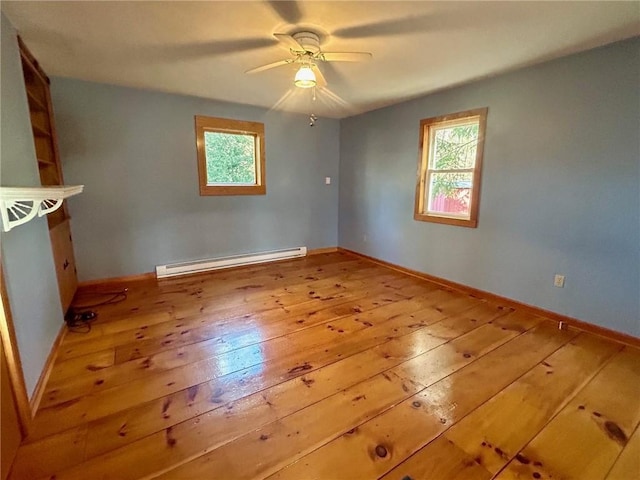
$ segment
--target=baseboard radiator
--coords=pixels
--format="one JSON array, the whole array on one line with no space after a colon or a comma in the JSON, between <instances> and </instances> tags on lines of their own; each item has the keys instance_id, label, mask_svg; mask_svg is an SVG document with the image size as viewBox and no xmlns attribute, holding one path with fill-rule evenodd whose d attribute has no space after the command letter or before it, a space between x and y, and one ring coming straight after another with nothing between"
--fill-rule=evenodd
<instances>
[{"instance_id":1,"label":"baseboard radiator","mask_svg":"<svg viewBox=\"0 0 640 480\"><path fill-rule=\"evenodd\" d=\"M179 263L157 266L156 271L157 278L163 278L209 271L240 266L256 264L279 260L302 257L307 256L307 247L303 247L281 250L241 255Z\"/></svg>"}]
</instances>

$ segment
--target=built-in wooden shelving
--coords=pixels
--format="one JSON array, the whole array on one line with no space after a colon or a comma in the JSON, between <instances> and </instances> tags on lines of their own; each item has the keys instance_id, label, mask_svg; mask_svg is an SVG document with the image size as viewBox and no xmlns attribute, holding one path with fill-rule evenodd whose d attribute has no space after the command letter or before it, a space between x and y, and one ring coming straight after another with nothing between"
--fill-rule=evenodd
<instances>
[{"instance_id":1,"label":"built-in wooden shelving","mask_svg":"<svg viewBox=\"0 0 640 480\"><path fill-rule=\"evenodd\" d=\"M29 102L30 109L33 110L45 112L47 111L47 107L46 106L32 91L28 90L27 89L27 94Z\"/></svg>"},{"instance_id":2,"label":"built-in wooden shelving","mask_svg":"<svg viewBox=\"0 0 640 480\"><path fill-rule=\"evenodd\" d=\"M37 160L40 165L49 166L55 166L56 164L56 163L52 161L39 158Z\"/></svg>"},{"instance_id":3,"label":"built-in wooden shelving","mask_svg":"<svg viewBox=\"0 0 640 480\"><path fill-rule=\"evenodd\" d=\"M49 87L49 79L22 41L18 39L20 44L21 56L26 92L30 115L38 168L42 189L28 191L24 189L20 191L2 189L1 202L3 223L5 230L26 222L38 215L47 217L62 306L65 313L68 308L78 287L68 209L63 199L82 190L82 186L65 188L57 143L56 133Z\"/></svg>"},{"instance_id":4,"label":"built-in wooden shelving","mask_svg":"<svg viewBox=\"0 0 640 480\"><path fill-rule=\"evenodd\" d=\"M42 127L34 123L32 123L32 127L35 135L40 136L50 137L51 136L50 132L47 131Z\"/></svg>"}]
</instances>

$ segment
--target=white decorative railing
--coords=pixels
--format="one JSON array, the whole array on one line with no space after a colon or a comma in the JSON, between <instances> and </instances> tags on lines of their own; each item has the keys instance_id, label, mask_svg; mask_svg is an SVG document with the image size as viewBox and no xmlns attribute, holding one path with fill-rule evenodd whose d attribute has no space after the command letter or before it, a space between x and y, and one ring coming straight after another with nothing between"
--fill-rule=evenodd
<instances>
[{"instance_id":1,"label":"white decorative railing","mask_svg":"<svg viewBox=\"0 0 640 480\"><path fill-rule=\"evenodd\" d=\"M2 218L3 228L5 232L10 231L14 227L26 223L37 216L41 217L54 211L60 208L64 199L82 192L85 185L78 185L76 186L27 187L0 187L0 213Z\"/></svg>"}]
</instances>

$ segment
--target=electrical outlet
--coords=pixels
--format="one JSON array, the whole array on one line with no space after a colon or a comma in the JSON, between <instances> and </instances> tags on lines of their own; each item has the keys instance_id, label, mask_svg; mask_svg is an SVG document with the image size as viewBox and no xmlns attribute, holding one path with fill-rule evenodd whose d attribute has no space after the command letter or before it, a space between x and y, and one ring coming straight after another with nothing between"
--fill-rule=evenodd
<instances>
[{"instance_id":1,"label":"electrical outlet","mask_svg":"<svg viewBox=\"0 0 640 480\"><path fill-rule=\"evenodd\" d=\"M331 177L325 177L325 183L326 185L330 185L331 183Z\"/></svg>"},{"instance_id":2,"label":"electrical outlet","mask_svg":"<svg viewBox=\"0 0 640 480\"><path fill-rule=\"evenodd\" d=\"M560 288L564 288L565 280L565 276L563 275L556 274L554 277L554 286Z\"/></svg>"}]
</instances>

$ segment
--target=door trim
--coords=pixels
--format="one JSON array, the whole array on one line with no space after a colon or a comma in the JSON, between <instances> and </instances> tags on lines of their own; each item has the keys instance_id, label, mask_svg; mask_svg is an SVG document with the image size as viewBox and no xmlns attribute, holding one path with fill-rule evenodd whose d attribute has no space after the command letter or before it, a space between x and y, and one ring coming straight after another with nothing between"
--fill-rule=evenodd
<instances>
[{"instance_id":1,"label":"door trim","mask_svg":"<svg viewBox=\"0 0 640 480\"><path fill-rule=\"evenodd\" d=\"M32 413L24 379L22 365L17 345L13 322L2 264L0 260L0 339L2 343L9 371L9 379L11 384L20 422L20 427L23 438L27 437L32 418Z\"/></svg>"}]
</instances>

